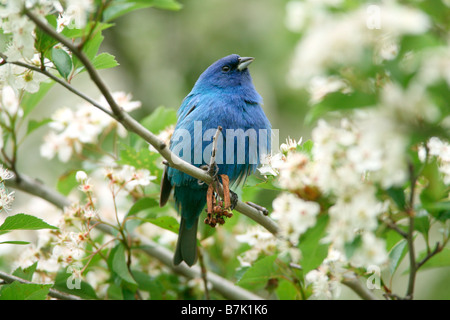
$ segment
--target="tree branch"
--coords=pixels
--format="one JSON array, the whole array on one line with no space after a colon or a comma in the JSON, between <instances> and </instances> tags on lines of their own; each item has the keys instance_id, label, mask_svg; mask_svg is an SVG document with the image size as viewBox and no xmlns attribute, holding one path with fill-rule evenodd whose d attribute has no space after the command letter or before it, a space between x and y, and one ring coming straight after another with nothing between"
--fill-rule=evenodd
<instances>
[{"instance_id":1,"label":"tree branch","mask_svg":"<svg viewBox=\"0 0 450 320\"><path fill-rule=\"evenodd\" d=\"M38 27L68 48L83 64L91 79L95 84L103 95L108 103L113 113L113 118L122 124L127 130L136 134L150 144L166 159L170 166L204 182L210 184L213 178L205 171L189 163L184 161L170 151L166 144L162 142L159 138L140 124L140 123L130 116L117 104L112 95L88 57L71 42L71 40L58 33L48 24L46 20L42 20L26 9L23 13L34 22ZM258 210L239 200L235 208L235 210L247 216L261 225L273 234L277 234L279 229L277 224ZM68 84L62 85L72 91ZM223 196L223 189L220 195Z\"/></svg>"},{"instance_id":2,"label":"tree branch","mask_svg":"<svg viewBox=\"0 0 450 320\"><path fill-rule=\"evenodd\" d=\"M414 202L416 182L416 178L414 174L414 167L410 162L409 167L410 182L411 184L411 190L409 202L407 210L409 225L407 236L408 247L409 251L410 269L409 277L408 286L405 299L413 299L414 290L417 267L415 254L414 237L414 223L415 219Z\"/></svg>"},{"instance_id":3,"label":"tree branch","mask_svg":"<svg viewBox=\"0 0 450 320\"><path fill-rule=\"evenodd\" d=\"M356 276L355 274L345 274L342 279L341 283L345 285L354 291L360 297L365 300L379 300L367 287L363 286L363 285Z\"/></svg>"}]
</instances>

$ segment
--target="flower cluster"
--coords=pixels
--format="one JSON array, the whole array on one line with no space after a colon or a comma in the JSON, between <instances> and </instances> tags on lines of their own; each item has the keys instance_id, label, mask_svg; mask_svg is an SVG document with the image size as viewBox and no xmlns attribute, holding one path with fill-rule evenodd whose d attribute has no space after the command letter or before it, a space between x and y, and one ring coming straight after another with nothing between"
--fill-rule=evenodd
<instances>
[{"instance_id":1,"label":"flower cluster","mask_svg":"<svg viewBox=\"0 0 450 320\"><path fill-rule=\"evenodd\" d=\"M330 70L337 67L356 65L365 58L368 49L372 50L374 61L390 60L397 56L398 50L398 41L402 35L419 34L426 32L430 26L430 19L423 12L400 5L393 1L385 1L376 6L363 5L356 9L345 14L336 14L336 10L340 8L344 1L290 1L287 7L287 26L291 31L305 32L295 51L293 65L288 76L289 82L294 86L310 87L312 79L315 85L311 86L313 101L318 101L323 94L340 90L348 90L348 79L341 73L342 78L334 76L328 79Z\"/></svg>"},{"instance_id":2,"label":"flower cluster","mask_svg":"<svg viewBox=\"0 0 450 320\"><path fill-rule=\"evenodd\" d=\"M6 180L10 179L14 177L14 174L7 169L0 165L0 212L4 210L6 212L8 212L11 208L12 203L15 199L15 193L14 191L10 192L6 189L4 182Z\"/></svg>"},{"instance_id":3,"label":"flower cluster","mask_svg":"<svg viewBox=\"0 0 450 320\"><path fill-rule=\"evenodd\" d=\"M239 261L242 266L249 266L261 256L259 255L270 255L274 254L277 246L277 242L271 233L261 229L260 227L251 227L243 234L237 235L236 238L237 242L246 243L251 246L250 250L245 251L243 255L238 256Z\"/></svg>"},{"instance_id":4,"label":"flower cluster","mask_svg":"<svg viewBox=\"0 0 450 320\"><path fill-rule=\"evenodd\" d=\"M122 137L126 136L127 132L118 122L106 115L101 111L87 104L82 104L77 107L75 111L70 108L66 107L57 110L52 116L52 120L49 124L52 130L44 138L45 141L40 150L42 156L48 159L58 156L59 160L66 163L71 157L74 152L80 154L85 144L96 144L101 134L117 128L117 133ZM124 110L128 112L140 107L141 103L137 101L132 101L130 95L123 92L114 92L113 96L116 101ZM98 102L107 109L107 104L103 97Z\"/></svg>"},{"instance_id":5,"label":"flower cluster","mask_svg":"<svg viewBox=\"0 0 450 320\"><path fill-rule=\"evenodd\" d=\"M120 188L125 190L129 192L133 191L136 187L140 186L144 187L150 184L150 182L156 179L157 177L150 174L150 171L146 169L136 169L135 167L128 165L124 165L120 168L115 169L109 168L104 170L104 176L109 180L112 185L116 185Z\"/></svg>"},{"instance_id":6,"label":"flower cluster","mask_svg":"<svg viewBox=\"0 0 450 320\"><path fill-rule=\"evenodd\" d=\"M328 252L328 255L319 268L311 271L306 274L305 278L307 285L312 284L312 299L334 299L339 297L341 290L341 286L340 281L343 275L346 271L345 264L346 266L346 259L339 251L332 249Z\"/></svg>"},{"instance_id":7,"label":"flower cluster","mask_svg":"<svg viewBox=\"0 0 450 320\"><path fill-rule=\"evenodd\" d=\"M427 143L427 147L429 151L429 155L437 158L439 165L439 170L443 176L443 180L446 185L450 185L450 143L442 140L436 137L432 137ZM419 156L423 162L426 160L426 151L423 146L419 151Z\"/></svg>"}]
</instances>

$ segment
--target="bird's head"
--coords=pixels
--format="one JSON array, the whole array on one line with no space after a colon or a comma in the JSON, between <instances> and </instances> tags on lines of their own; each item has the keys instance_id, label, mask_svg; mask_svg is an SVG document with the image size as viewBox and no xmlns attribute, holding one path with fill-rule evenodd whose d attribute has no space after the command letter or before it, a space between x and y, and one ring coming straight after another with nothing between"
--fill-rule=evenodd
<instances>
[{"instance_id":1,"label":"bird's head","mask_svg":"<svg viewBox=\"0 0 450 320\"><path fill-rule=\"evenodd\" d=\"M216 61L205 70L199 78L195 86L202 88L207 88L214 87L222 89L232 89L237 87L241 87L244 89L249 88L247 89L253 88L252 80L247 67L255 58L250 57L241 57L236 54L232 54Z\"/></svg>"}]
</instances>

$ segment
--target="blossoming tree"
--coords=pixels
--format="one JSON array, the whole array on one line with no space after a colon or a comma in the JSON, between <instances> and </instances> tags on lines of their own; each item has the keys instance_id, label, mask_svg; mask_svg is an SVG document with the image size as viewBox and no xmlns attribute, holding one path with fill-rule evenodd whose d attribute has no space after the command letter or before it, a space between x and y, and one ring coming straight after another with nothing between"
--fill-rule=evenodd
<instances>
[{"instance_id":1,"label":"blossoming tree","mask_svg":"<svg viewBox=\"0 0 450 320\"><path fill-rule=\"evenodd\" d=\"M449 2L444 0L415 2L408 5L401 1L383 1L376 5L367 5L348 0L292 1L286 5L286 27L299 38L287 79L287 84L310 95L310 107L306 120L315 126L308 141L289 139L264 160L257 174L246 180L242 197L265 188L277 193L268 217L256 206L239 201L235 209L248 217L234 217L215 229L203 225L199 233L199 266L175 268L171 262L179 224L173 208L158 208L159 185L164 165L173 166L207 183L214 183L209 174L174 157L167 148L176 120L175 111L161 107L138 122L127 113L142 107L128 92L111 92L97 70L118 67L115 57L99 50L103 40L102 31L113 26L111 21L131 11L147 7L175 10L181 6L173 0L144 1L106 0L98 1L0 0L0 25L5 44L0 53L0 166L0 246L15 245L20 253L10 270L0 271L0 277L7 283L0 287L0 298L117 299L143 299L211 298L256 299L262 297L285 299L330 299L339 297L343 284L365 299L412 299L419 270L450 266L449 236L450 190L450 88ZM48 129L40 148L41 157L78 164L60 175L56 189L26 175L17 166L22 141L45 125ZM65 106L55 111L50 118L35 120L29 116L53 85L61 86L84 101L80 104ZM38 205L47 213L55 211L55 217L39 216L38 212L10 214L15 205L15 190L19 190L46 201ZM102 96L93 98L73 86L72 80L85 71ZM408 263L406 292L398 292L391 284L403 259ZM38 241L32 242L14 238L16 230L41 230ZM220 184L215 191L224 196Z\"/></svg>"}]
</instances>

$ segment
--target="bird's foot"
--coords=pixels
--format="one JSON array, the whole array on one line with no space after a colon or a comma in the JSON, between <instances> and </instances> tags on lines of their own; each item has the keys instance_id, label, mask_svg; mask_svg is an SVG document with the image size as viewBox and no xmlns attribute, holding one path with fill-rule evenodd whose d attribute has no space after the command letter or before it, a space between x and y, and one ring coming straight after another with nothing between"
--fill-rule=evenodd
<instances>
[{"instance_id":1,"label":"bird's foot","mask_svg":"<svg viewBox=\"0 0 450 320\"><path fill-rule=\"evenodd\" d=\"M230 190L230 210L234 210L235 206L236 207L239 200L239 199L238 195L234 192Z\"/></svg>"},{"instance_id":2,"label":"bird's foot","mask_svg":"<svg viewBox=\"0 0 450 320\"><path fill-rule=\"evenodd\" d=\"M218 176L219 168L218 166L215 162L211 165L207 165L207 164L200 166L200 169L204 170L207 173L214 179L216 179Z\"/></svg>"}]
</instances>

